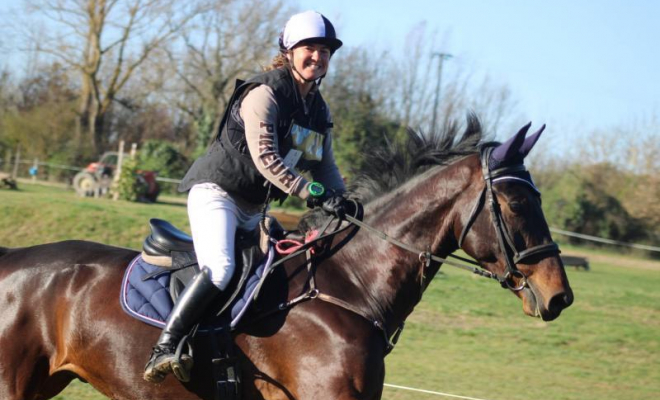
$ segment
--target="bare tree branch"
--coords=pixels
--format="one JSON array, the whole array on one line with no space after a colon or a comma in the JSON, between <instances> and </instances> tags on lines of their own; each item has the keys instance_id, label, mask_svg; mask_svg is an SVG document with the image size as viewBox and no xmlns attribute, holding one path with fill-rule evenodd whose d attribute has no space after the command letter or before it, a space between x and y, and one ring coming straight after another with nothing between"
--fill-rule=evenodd
<instances>
[{"instance_id":1,"label":"bare tree branch","mask_svg":"<svg viewBox=\"0 0 660 400\"><path fill-rule=\"evenodd\" d=\"M81 136L92 140L98 153L102 151L111 133L105 121L118 95L155 50L165 45L181 30L197 16L210 8L207 0L196 0L185 2L168 0L29 0L32 13L54 29L48 29L46 36L28 35L29 40L39 44L40 51L79 71L81 80L80 93L80 116Z\"/></svg>"}]
</instances>

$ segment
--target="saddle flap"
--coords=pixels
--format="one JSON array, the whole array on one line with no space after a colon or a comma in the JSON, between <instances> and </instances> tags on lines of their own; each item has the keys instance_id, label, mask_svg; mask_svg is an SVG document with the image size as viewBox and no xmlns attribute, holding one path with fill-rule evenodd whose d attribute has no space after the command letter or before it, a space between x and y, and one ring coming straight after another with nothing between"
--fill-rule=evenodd
<instances>
[{"instance_id":1,"label":"saddle flap","mask_svg":"<svg viewBox=\"0 0 660 400\"><path fill-rule=\"evenodd\" d=\"M235 254L241 254L235 258L235 271L227 289L225 295L219 297L221 304L216 304L215 310L221 310L214 315L221 315L233 302L241 292L241 290L254 268L258 266L259 262L265 258L265 254L260 247L260 239L259 230L249 231L237 230L236 237ZM198 264L191 260L190 256L195 254L173 252L173 270L170 282L170 291L173 301L175 301L188 283L200 269Z\"/></svg>"}]
</instances>

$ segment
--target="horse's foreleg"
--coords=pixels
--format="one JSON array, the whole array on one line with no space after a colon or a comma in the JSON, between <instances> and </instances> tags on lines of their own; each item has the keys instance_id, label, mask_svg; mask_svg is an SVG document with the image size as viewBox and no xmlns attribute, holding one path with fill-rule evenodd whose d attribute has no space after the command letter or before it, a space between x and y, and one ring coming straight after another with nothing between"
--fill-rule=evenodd
<instances>
[{"instance_id":1,"label":"horse's foreleg","mask_svg":"<svg viewBox=\"0 0 660 400\"><path fill-rule=\"evenodd\" d=\"M58 318L62 315L53 308L60 298L55 291L52 296L42 301L35 301L40 296L44 297L44 284L42 280L33 279L29 273L18 270L8 275L0 276L0 400L44 400L52 398L62 391L75 376L72 372L59 369L62 358L57 332L62 324ZM0 263L0 271L7 273L12 270L10 265Z\"/></svg>"},{"instance_id":2,"label":"horse's foreleg","mask_svg":"<svg viewBox=\"0 0 660 400\"><path fill-rule=\"evenodd\" d=\"M43 336L33 322L33 316L20 311L13 313L5 311L14 307L4 307L6 301L0 301L0 320L0 399L7 400L44 400L52 398L62 391L75 376L69 373L61 372L51 375L51 357L46 353L50 345L44 343Z\"/></svg>"}]
</instances>

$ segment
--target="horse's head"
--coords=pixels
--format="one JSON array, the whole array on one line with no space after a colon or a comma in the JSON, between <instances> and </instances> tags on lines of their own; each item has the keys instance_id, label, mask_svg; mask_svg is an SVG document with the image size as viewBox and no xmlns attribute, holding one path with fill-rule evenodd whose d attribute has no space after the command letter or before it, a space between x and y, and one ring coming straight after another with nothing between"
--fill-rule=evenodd
<instances>
[{"instance_id":1,"label":"horse's head","mask_svg":"<svg viewBox=\"0 0 660 400\"><path fill-rule=\"evenodd\" d=\"M504 287L513 291L523 302L523 309L526 314L539 317L547 321L557 318L563 309L571 305L573 296L557 246L553 241L542 211L540 194L524 166L523 161L540 136L544 128L526 138L530 123L504 144L484 147L481 152L480 163L474 162L474 174L481 182L476 190L481 190L478 200L466 205L461 215L459 245L485 269L496 275Z\"/></svg>"}]
</instances>

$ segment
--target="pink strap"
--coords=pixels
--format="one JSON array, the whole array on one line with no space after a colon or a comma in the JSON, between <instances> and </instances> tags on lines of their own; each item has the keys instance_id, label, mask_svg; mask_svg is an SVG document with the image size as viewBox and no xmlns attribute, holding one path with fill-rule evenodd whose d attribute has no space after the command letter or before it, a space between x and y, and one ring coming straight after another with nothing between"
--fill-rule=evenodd
<instances>
[{"instance_id":1,"label":"pink strap","mask_svg":"<svg viewBox=\"0 0 660 400\"><path fill-rule=\"evenodd\" d=\"M281 255L288 255L293 253L300 249L304 244L311 242L317 239L319 233L316 229L308 232L304 239L304 243L294 240L288 239L284 239L277 242L275 246L277 252ZM311 250L312 254L314 252L314 248L312 246Z\"/></svg>"}]
</instances>

